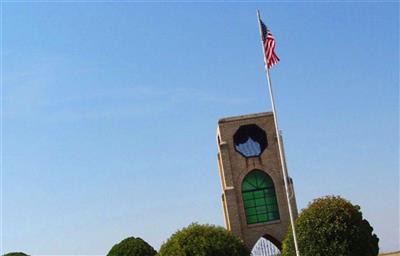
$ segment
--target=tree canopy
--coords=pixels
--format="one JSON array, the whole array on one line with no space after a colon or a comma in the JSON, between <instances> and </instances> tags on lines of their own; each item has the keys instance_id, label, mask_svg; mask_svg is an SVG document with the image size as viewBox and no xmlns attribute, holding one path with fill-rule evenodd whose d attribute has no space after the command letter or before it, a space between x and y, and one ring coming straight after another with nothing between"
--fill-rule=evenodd
<instances>
[{"instance_id":1,"label":"tree canopy","mask_svg":"<svg viewBox=\"0 0 400 256\"><path fill-rule=\"evenodd\" d=\"M362 213L358 205L353 205L348 201L340 197L334 196L327 196L313 201L300 215L295 223L297 238L300 254L303 256L335 256L339 255L344 256L374 256L378 255L379 249L378 244L379 240L377 236L373 233L373 229L367 220L363 219ZM290 229L287 235L283 242L283 247L282 256L295 256L293 237Z\"/></svg>"},{"instance_id":2,"label":"tree canopy","mask_svg":"<svg viewBox=\"0 0 400 256\"><path fill-rule=\"evenodd\" d=\"M141 238L129 237L114 245L111 249L107 255L108 256L152 256L156 255L157 252L154 250L152 246L151 246Z\"/></svg>"},{"instance_id":3,"label":"tree canopy","mask_svg":"<svg viewBox=\"0 0 400 256\"><path fill-rule=\"evenodd\" d=\"M200 225L195 223L174 233L161 247L159 252L159 256L249 256L250 253L242 241L224 228L211 225Z\"/></svg>"},{"instance_id":4,"label":"tree canopy","mask_svg":"<svg viewBox=\"0 0 400 256\"><path fill-rule=\"evenodd\" d=\"M12 252L10 253L5 254L2 256L30 256L22 252Z\"/></svg>"}]
</instances>

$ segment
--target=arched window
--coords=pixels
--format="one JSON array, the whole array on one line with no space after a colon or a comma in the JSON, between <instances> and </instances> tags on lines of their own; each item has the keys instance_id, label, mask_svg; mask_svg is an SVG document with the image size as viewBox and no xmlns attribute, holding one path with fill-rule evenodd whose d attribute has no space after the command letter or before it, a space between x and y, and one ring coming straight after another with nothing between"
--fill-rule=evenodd
<instances>
[{"instance_id":1,"label":"arched window","mask_svg":"<svg viewBox=\"0 0 400 256\"><path fill-rule=\"evenodd\" d=\"M245 177L242 183L242 196L247 220L247 224L252 224L265 222L279 219L279 211L273 182L270 176L263 171L259 170L253 170Z\"/></svg>"}]
</instances>

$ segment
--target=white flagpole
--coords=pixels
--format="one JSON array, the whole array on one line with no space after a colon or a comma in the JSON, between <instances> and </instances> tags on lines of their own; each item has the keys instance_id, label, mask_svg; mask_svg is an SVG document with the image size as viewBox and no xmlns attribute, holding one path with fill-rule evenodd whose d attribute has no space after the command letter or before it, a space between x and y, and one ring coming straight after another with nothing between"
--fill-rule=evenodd
<instances>
[{"instance_id":1,"label":"white flagpole","mask_svg":"<svg viewBox=\"0 0 400 256\"><path fill-rule=\"evenodd\" d=\"M275 129L277 138L279 152L281 165L284 178L284 183L286 195L288 206L289 213L293 236L296 256L301 256L298 249L297 238L295 229L294 220L290 199L289 193L287 172L283 153L282 144L276 111L274 97L273 93L271 80L269 71L267 58L265 52L261 24L261 20L259 10L257 10L257 14L259 26L262 47L264 59L266 74L267 78L270 97L275 125Z\"/></svg>"}]
</instances>

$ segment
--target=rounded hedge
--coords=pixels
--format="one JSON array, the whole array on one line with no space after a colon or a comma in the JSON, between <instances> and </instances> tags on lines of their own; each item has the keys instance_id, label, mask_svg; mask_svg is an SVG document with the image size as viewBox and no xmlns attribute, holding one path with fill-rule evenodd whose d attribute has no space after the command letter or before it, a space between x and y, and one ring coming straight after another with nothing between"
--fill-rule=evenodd
<instances>
[{"instance_id":1,"label":"rounded hedge","mask_svg":"<svg viewBox=\"0 0 400 256\"><path fill-rule=\"evenodd\" d=\"M123 240L119 243L114 245L111 249L107 255L108 256L152 256L156 255L157 252L154 250L152 246L151 246L141 238L130 237Z\"/></svg>"},{"instance_id":2,"label":"rounded hedge","mask_svg":"<svg viewBox=\"0 0 400 256\"><path fill-rule=\"evenodd\" d=\"M5 254L2 256L30 256L22 252L12 252L10 253Z\"/></svg>"},{"instance_id":3,"label":"rounded hedge","mask_svg":"<svg viewBox=\"0 0 400 256\"><path fill-rule=\"evenodd\" d=\"M206 225L192 224L187 227L180 230L173 234L161 247L159 252L159 256L249 256L250 253L242 241L224 228L211 225Z\"/></svg>"},{"instance_id":4,"label":"rounded hedge","mask_svg":"<svg viewBox=\"0 0 400 256\"><path fill-rule=\"evenodd\" d=\"M353 205L348 201L340 197L332 196L328 196L315 200L303 211L295 222L299 251L302 256L335 256L339 255L344 256L374 256L378 255L379 249L378 244L379 240L376 235L372 233L373 229L367 220L363 219L362 214L358 205ZM282 256L294 256L295 254L293 238L291 228L283 242Z\"/></svg>"}]
</instances>

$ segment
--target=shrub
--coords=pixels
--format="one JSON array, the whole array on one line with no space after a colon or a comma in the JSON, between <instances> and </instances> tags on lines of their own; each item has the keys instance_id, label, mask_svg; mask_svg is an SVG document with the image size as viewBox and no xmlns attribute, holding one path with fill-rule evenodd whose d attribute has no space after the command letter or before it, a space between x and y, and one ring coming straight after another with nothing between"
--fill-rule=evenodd
<instances>
[{"instance_id":1,"label":"shrub","mask_svg":"<svg viewBox=\"0 0 400 256\"><path fill-rule=\"evenodd\" d=\"M242 241L224 228L211 225L206 225L192 224L187 227L174 233L160 248L159 256L249 256L250 253Z\"/></svg>"},{"instance_id":2,"label":"shrub","mask_svg":"<svg viewBox=\"0 0 400 256\"><path fill-rule=\"evenodd\" d=\"M129 237L114 245L111 249L107 255L108 256L152 256L156 255L157 252L154 250L152 246L151 246L142 239L141 238Z\"/></svg>"},{"instance_id":3,"label":"shrub","mask_svg":"<svg viewBox=\"0 0 400 256\"><path fill-rule=\"evenodd\" d=\"M2 256L30 256L26 254L21 252L12 252L10 253L5 254Z\"/></svg>"},{"instance_id":4,"label":"shrub","mask_svg":"<svg viewBox=\"0 0 400 256\"><path fill-rule=\"evenodd\" d=\"M335 256L339 255L344 256L377 256L379 251L378 242L379 240L376 235L372 233L373 229L367 220L363 219L362 214L358 205L353 205L348 201L340 197L332 196L327 196L313 201L299 216L295 224L300 254L303 256ZM283 242L283 247L282 256L295 256L293 238L291 229L287 235Z\"/></svg>"}]
</instances>

